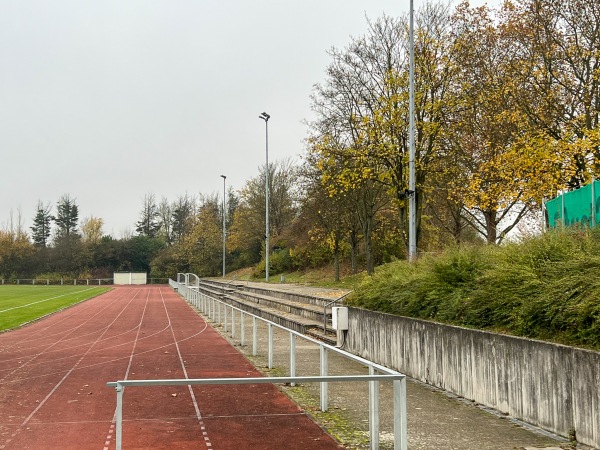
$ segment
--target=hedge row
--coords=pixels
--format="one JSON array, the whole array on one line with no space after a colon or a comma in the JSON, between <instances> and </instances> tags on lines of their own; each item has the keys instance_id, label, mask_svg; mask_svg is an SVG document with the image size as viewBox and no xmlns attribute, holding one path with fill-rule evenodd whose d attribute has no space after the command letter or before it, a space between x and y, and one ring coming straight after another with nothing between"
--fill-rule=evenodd
<instances>
[{"instance_id":1,"label":"hedge row","mask_svg":"<svg viewBox=\"0 0 600 450\"><path fill-rule=\"evenodd\" d=\"M571 230L555 231L499 247L487 246L454 248L441 255L424 257L415 264L399 261L380 267L374 276L364 281L349 300L352 305L389 313L550 341L592 349L600 349L600 230Z\"/></svg>"}]
</instances>

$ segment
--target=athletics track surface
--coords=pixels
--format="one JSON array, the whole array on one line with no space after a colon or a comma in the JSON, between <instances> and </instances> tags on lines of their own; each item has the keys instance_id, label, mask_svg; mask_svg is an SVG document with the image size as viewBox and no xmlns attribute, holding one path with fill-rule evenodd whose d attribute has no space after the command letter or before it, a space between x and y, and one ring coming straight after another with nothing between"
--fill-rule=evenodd
<instances>
[{"instance_id":1,"label":"athletics track surface","mask_svg":"<svg viewBox=\"0 0 600 450\"><path fill-rule=\"evenodd\" d=\"M216 377L258 377L260 373L195 312L170 287L118 287L107 293L20 329L0 334L0 449L83 449L106 450L115 449L114 422L116 395L113 389L106 387L106 382L129 379L202 378ZM130 387L125 389L123 411L123 449L337 449L342 448L274 386L261 384L200 386Z\"/></svg>"}]
</instances>

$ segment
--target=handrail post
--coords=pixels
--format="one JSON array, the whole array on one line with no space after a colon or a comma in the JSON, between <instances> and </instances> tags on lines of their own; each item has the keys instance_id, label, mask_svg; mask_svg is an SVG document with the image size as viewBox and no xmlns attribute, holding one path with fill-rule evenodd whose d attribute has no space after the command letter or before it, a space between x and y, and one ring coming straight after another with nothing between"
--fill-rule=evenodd
<instances>
[{"instance_id":1,"label":"handrail post","mask_svg":"<svg viewBox=\"0 0 600 450\"><path fill-rule=\"evenodd\" d=\"M257 343L258 339L257 338L257 317L255 316L253 316L253 348L252 352L253 356L256 356L257 354Z\"/></svg>"},{"instance_id":2,"label":"handrail post","mask_svg":"<svg viewBox=\"0 0 600 450\"><path fill-rule=\"evenodd\" d=\"M231 332L232 338L235 338L235 310L233 306L231 308Z\"/></svg>"},{"instance_id":3,"label":"handrail post","mask_svg":"<svg viewBox=\"0 0 600 450\"><path fill-rule=\"evenodd\" d=\"M290 377L295 377L296 375L296 336L291 332L289 333L290 339ZM296 386L294 382L293 382L289 384L292 386Z\"/></svg>"},{"instance_id":4,"label":"handrail post","mask_svg":"<svg viewBox=\"0 0 600 450\"><path fill-rule=\"evenodd\" d=\"M375 379L374 381L369 381L369 419L370 441L370 446L371 450L379 450L379 384ZM373 366L369 366L369 375L376 375L375 370Z\"/></svg>"},{"instance_id":5,"label":"handrail post","mask_svg":"<svg viewBox=\"0 0 600 450\"><path fill-rule=\"evenodd\" d=\"M122 417L123 399L123 395L124 387L117 382L117 386L115 388L117 394L116 411L115 415L116 425L116 450L122 450Z\"/></svg>"},{"instance_id":6,"label":"handrail post","mask_svg":"<svg viewBox=\"0 0 600 450\"><path fill-rule=\"evenodd\" d=\"M245 345L245 315L243 311L240 311L240 332L241 336L240 340L240 344L243 348Z\"/></svg>"},{"instance_id":7,"label":"handrail post","mask_svg":"<svg viewBox=\"0 0 600 450\"><path fill-rule=\"evenodd\" d=\"M268 323L268 368L271 369L273 368L273 328L271 323Z\"/></svg>"},{"instance_id":8,"label":"handrail post","mask_svg":"<svg viewBox=\"0 0 600 450\"><path fill-rule=\"evenodd\" d=\"M408 450L406 406L406 378L393 381L393 402L394 408L393 412L394 416L394 450Z\"/></svg>"},{"instance_id":9,"label":"handrail post","mask_svg":"<svg viewBox=\"0 0 600 450\"><path fill-rule=\"evenodd\" d=\"M320 382L320 407L321 411L326 412L328 409L328 382ZM320 376L327 376L328 372L328 366L327 349L324 345L320 345Z\"/></svg>"}]
</instances>

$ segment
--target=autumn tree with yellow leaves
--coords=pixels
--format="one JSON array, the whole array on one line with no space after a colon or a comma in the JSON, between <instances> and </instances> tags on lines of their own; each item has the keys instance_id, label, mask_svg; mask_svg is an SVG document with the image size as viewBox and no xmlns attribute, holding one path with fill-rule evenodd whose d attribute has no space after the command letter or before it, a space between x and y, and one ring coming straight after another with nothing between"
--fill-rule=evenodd
<instances>
[{"instance_id":1,"label":"autumn tree with yellow leaves","mask_svg":"<svg viewBox=\"0 0 600 450\"><path fill-rule=\"evenodd\" d=\"M0 228L0 278L7 279L12 277L19 273L27 272L27 266L28 258L34 254L34 245L29 241L29 237L25 230L24 231L20 210L17 214L15 218L11 210L9 221L6 227Z\"/></svg>"},{"instance_id":2,"label":"autumn tree with yellow leaves","mask_svg":"<svg viewBox=\"0 0 600 450\"><path fill-rule=\"evenodd\" d=\"M595 1L573 0L524 0L505 4L503 18L515 44L513 49L519 57L520 65L514 75L527 88L516 100L531 126L531 133L537 146L547 146L548 152L559 156L556 169L560 174L561 187L577 188L590 181L591 177L598 174L600 167L600 141L598 136L600 119L600 4Z\"/></svg>"},{"instance_id":3,"label":"autumn tree with yellow leaves","mask_svg":"<svg viewBox=\"0 0 600 450\"><path fill-rule=\"evenodd\" d=\"M347 191L368 183L365 194L382 187L396 206L401 239L407 244L408 212L407 208L408 172L408 25L407 16L397 20L385 16L370 24L368 35L355 39L344 51L332 50L333 60L327 71L328 75L326 82L316 87L313 96L313 109L319 118L312 125L313 139L309 151L318 155L317 161L323 174L321 182ZM417 38L418 44L416 100L417 132L416 148L417 158L417 216L420 224L422 208L426 203L428 167L435 159L438 148L436 142L445 113L451 73L448 56L448 9L440 4L436 5L428 4L420 11L417 22L421 25Z\"/></svg>"},{"instance_id":4,"label":"autumn tree with yellow leaves","mask_svg":"<svg viewBox=\"0 0 600 450\"><path fill-rule=\"evenodd\" d=\"M468 2L461 3L451 12L438 4L426 4L417 12L415 40L415 87L417 214L418 230L424 216L428 227L437 226L459 241L467 228L475 230L489 243L501 243L525 216L538 211L544 198L550 197L558 188L579 186L595 174L598 163L600 92L598 81L600 60L598 23L600 8L594 2L523 0L516 2L506 2L497 9L485 7L471 8ZM408 214L406 200L408 139L407 20L384 17L371 23L367 35L354 39L345 50L332 50L325 83L317 86L313 95L313 106L318 118L313 124L310 151L316 154L323 183L348 191L365 179L386 186L397 208L400 227L405 231ZM419 241L421 250L429 244Z\"/></svg>"}]
</instances>

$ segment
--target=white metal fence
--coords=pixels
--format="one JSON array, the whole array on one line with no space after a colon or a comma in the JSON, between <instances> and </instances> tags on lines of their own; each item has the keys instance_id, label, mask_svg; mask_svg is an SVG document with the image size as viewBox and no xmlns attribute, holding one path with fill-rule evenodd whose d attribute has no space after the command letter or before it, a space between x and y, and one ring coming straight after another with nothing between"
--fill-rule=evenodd
<instances>
[{"instance_id":1,"label":"white metal fence","mask_svg":"<svg viewBox=\"0 0 600 450\"><path fill-rule=\"evenodd\" d=\"M37 278L25 279L21 278L17 279L6 279L2 278L0 281L0 285L114 285L114 278L83 279L45 279ZM169 280L168 278L148 278L144 284L168 284Z\"/></svg>"},{"instance_id":2,"label":"white metal fence","mask_svg":"<svg viewBox=\"0 0 600 450\"><path fill-rule=\"evenodd\" d=\"M394 429L394 450L407 450L406 427L406 400L405 376L399 373L395 374L363 375L333 376L306 376L243 378L221 378L187 379L141 380L125 380L106 383L110 387L115 387L117 394L117 402L115 418L116 424L115 436L116 450L122 450L123 395L125 386L149 387L147 386L200 385L233 384L257 384L280 383L319 383L323 385L332 382L352 382L363 381L378 386L380 381L393 381L395 418ZM372 449L379 449L378 429L376 438L372 433L370 443ZM375 398L370 399L370 404L375 402ZM379 410L375 407L372 413Z\"/></svg>"},{"instance_id":3,"label":"white metal fence","mask_svg":"<svg viewBox=\"0 0 600 450\"><path fill-rule=\"evenodd\" d=\"M46 279L34 278L32 279L0 279L0 285L10 284L17 285L108 285L113 284L113 278L89 279Z\"/></svg>"},{"instance_id":4,"label":"white metal fence","mask_svg":"<svg viewBox=\"0 0 600 450\"><path fill-rule=\"evenodd\" d=\"M199 285L200 279L194 274L178 274L177 282L171 280L170 285L180 293L187 301L215 323L223 325L224 330L231 333L233 339L239 338L240 345L245 346L245 317L250 317L252 321L252 353L255 357L258 352L257 330L259 321L266 324L268 336L267 345L267 364L269 369L273 369L274 349L274 329L282 330L289 335L289 377L296 377L296 342L298 338L318 346L320 357L320 366L319 371L321 377L328 377L328 354L333 353L368 367L369 376L397 376L401 393L398 402L394 401L394 449L406 449L406 386L405 376L396 371L317 340L245 311L214 297L200 292ZM379 448L379 380L369 380L369 432L371 448L375 449ZM327 411L329 407L328 382L325 378L319 382L320 410ZM396 400L396 385L394 385L394 400ZM240 316L236 323L236 314ZM236 324L241 329L236 330ZM380 381L386 378L382 377Z\"/></svg>"}]
</instances>

